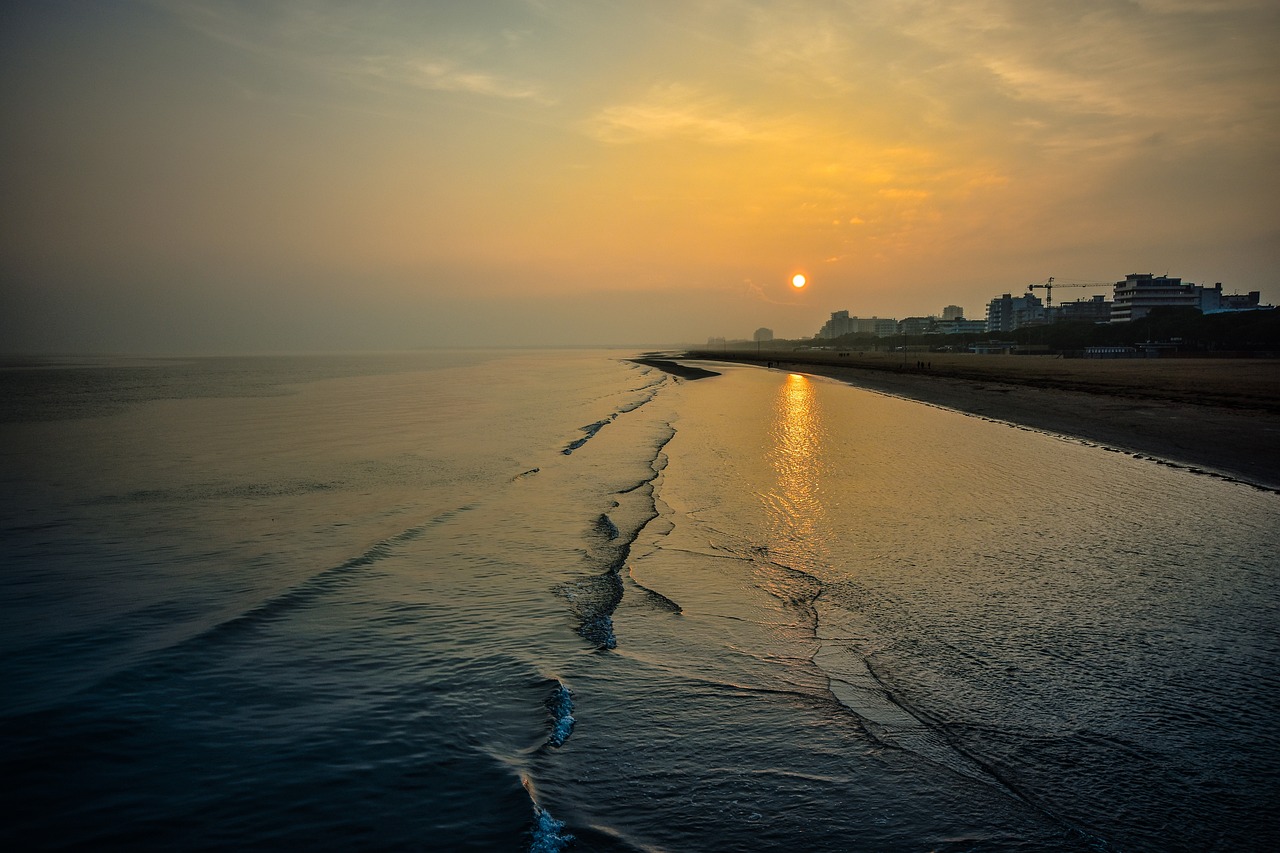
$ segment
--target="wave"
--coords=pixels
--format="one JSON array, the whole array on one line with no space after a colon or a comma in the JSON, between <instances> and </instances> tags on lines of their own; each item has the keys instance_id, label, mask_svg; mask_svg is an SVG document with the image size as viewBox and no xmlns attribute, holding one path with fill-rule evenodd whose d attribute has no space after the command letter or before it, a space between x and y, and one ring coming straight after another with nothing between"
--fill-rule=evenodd
<instances>
[{"instance_id":1,"label":"wave","mask_svg":"<svg viewBox=\"0 0 1280 853\"><path fill-rule=\"evenodd\" d=\"M85 500L87 504L118 504L191 502L205 500L246 499L256 499L300 496L314 493L337 491L347 488L349 484L344 481L283 480L278 482L229 484L223 483L198 483L178 488L162 489L140 489L121 494L110 494Z\"/></svg>"},{"instance_id":2,"label":"wave","mask_svg":"<svg viewBox=\"0 0 1280 853\"><path fill-rule=\"evenodd\" d=\"M405 530L377 543L361 554L340 564L318 572L291 589L209 629L187 641L206 638L242 625L260 622L274 617L281 612L323 593L352 571L369 567L392 555L397 547L420 537L433 527L450 521L460 515L475 508L476 504L469 504L442 513L422 524Z\"/></svg>"},{"instance_id":3,"label":"wave","mask_svg":"<svg viewBox=\"0 0 1280 853\"><path fill-rule=\"evenodd\" d=\"M810 662L826 677L828 696L856 718L863 733L879 745L909 752L951 772L1006 791L1022 801L1030 803L1029 799L997 774L987 763L958 745L942 723L912 705L892 690L874 666L872 653L865 638L823 636L820 603L829 600L851 612L857 612L859 596L846 593L847 584L828 584L809 572L781 562L769 546L742 541L733 545L725 533L725 543L712 546L756 566L755 586L798 614L819 645Z\"/></svg>"},{"instance_id":4,"label":"wave","mask_svg":"<svg viewBox=\"0 0 1280 853\"><path fill-rule=\"evenodd\" d=\"M618 414L625 414L633 412L637 410L654 399L654 395L651 395L645 398L623 406L618 409Z\"/></svg>"},{"instance_id":5,"label":"wave","mask_svg":"<svg viewBox=\"0 0 1280 853\"><path fill-rule=\"evenodd\" d=\"M522 776L521 783L528 797L533 810L533 822L529 833L530 837L529 853L560 853L575 841L575 835L565 832L566 823L553 817L549 811L539 803L534 791L532 780L527 776Z\"/></svg>"},{"instance_id":6,"label":"wave","mask_svg":"<svg viewBox=\"0 0 1280 853\"><path fill-rule=\"evenodd\" d=\"M530 853L558 853L568 847L576 839L572 834L564 832L566 824L556 819L547 810L534 803L534 825L532 831L532 837L529 849Z\"/></svg>"},{"instance_id":7,"label":"wave","mask_svg":"<svg viewBox=\"0 0 1280 853\"><path fill-rule=\"evenodd\" d=\"M818 646L810 661L826 678L829 697L856 719L863 734L881 746L902 750L958 775L999 790L1075 832L1097 841L1095 837L1050 810L974 750L965 748L944 720L913 704L893 689L875 666L875 654L866 638L823 636L820 602L834 598L846 613L857 612L856 600L867 594L850 597L845 590L850 584L828 584L808 572L776 561L765 546L749 546L746 558L769 570L771 575L757 580L757 587L804 614Z\"/></svg>"},{"instance_id":8,"label":"wave","mask_svg":"<svg viewBox=\"0 0 1280 853\"><path fill-rule=\"evenodd\" d=\"M653 608L677 614L683 613L683 607L668 597L640 583L629 572L628 577L632 584L643 594L645 598Z\"/></svg>"},{"instance_id":9,"label":"wave","mask_svg":"<svg viewBox=\"0 0 1280 853\"><path fill-rule=\"evenodd\" d=\"M635 483L618 491L618 495L626 495L646 487L651 486L667 465L667 458L663 452L666 446L675 436L675 429L667 423L665 434L655 445L653 455L649 461L650 473ZM651 495L649 500L653 503L653 496ZM653 508L656 514L656 503Z\"/></svg>"},{"instance_id":10,"label":"wave","mask_svg":"<svg viewBox=\"0 0 1280 853\"><path fill-rule=\"evenodd\" d=\"M937 723L896 695L874 669L871 654L846 638L821 637L818 600L835 590L810 573L779 562L765 545L752 545L747 548L747 556L762 570L754 585L781 602L782 606L799 611L819 646L811 661L827 677L829 695L857 718L864 733L877 743L909 752L960 775L988 784L1006 787L985 765L957 748Z\"/></svg>"},{"instance_id":11,"label":"wave","mask_svg":"<svg viewBox=\"0 0 1280 853\"><path fill-rule=\"evenodd\" d=\"M644 377L653 377L649 382L630 390L635 391L641 391L658 388L670 381L668 375L651 365L632 359L622 359L621 363L632 369L639 371L640 375Z\"/></svg>"},{"instance_id":12,"label":"wave","mask_svg":"<svg viewBox=\"0 0 1280 853\"><path fill-rule=\"evenodd\" d=\"M617 641L613 630L612 615L623 596L623 585L617 570L609 569L602 573L562 584L558 587L557 592L569 601L571 608L578 617L578 634L600 649L616 649Z\"/></svg>"},{"instance_id":13,"label":"wave","mask_svg":"<svg viewBox=\"0 0 1280 853\"><path fill-rule=\"evenodd\" d=\"M162 655L171 655L193 646L215 642L282 617L293 610L349 581L351 575L376 564L392 555L402 545L418 538L431 529L475 508L478 504L472 503L446 511L419 525L404 530L377 543L361 554L342 563L322 570L306 578L295 585L247 609L167 643L147 650L122 669L107 673L93 683L80 688L79 692L95 689L100 684L140 664L144 665Z\"/></svg>"},{"instance_id":14,"label":"wave","mask_svg":"<svg viewBox=\"0 0 1280 853\"><path fill-rule=\"evenodd\" d=\"M602 533L608 540L613 540L619 537L620 533L616 525L610 517L605 513L601 513L597 519L596 526L597 531Z\"/></svg>"},{"instance_id":15,"label":"wave","mask_svg":"<svg viewBox=\"0 0 1280 853\"><path fill-rule=\"evenodd\" d=\"M574 708L571 691L561 682L556 682L557 686L553 690L546 703L548 711L551 716L551 730L548 736L547 742L550 746L557 747L562 746L571 734L576 721L572 714Z\"/></svg>"},{"instance_id":16,"label":"wave","mask_svg":"<svg viewBox=\"0 0 1280 853\"><path fill-rule=\"evenodd\" d=\"M623 532L608 513L600 513L592 527L605 540L595 549L595 556L604 566L604 571L560 586L557 591L567 599L579 618L578 633L599 649L612 650L618 648L612 617L624 595L623 570L626 566L634 543L645 528L658 516L653 484L665 467L666 461L663 450L674 436L676 430L666 423L665 432L654 445L649 460L650 473L639 481L616 492L615 497L642 503L630 506L636 520ZM642 591L653 606L671 612L682 612L682 608L674 601L637 583L628 573L628 577L636 588ZM615 509L621 506L616 499L612 504Z\"/></svg>"},{"instance_id":17,"label":"wave","mask_svg":"<svg viewBox=\"0 0 1280 853\"><path fill-rule=\"evenodd\" d=\"M648 392L642 397L621 407L618 413L625 414L636 410L655 399L659 390L669 381L667 376L659 374L656 380L638 388L632 389L634 393Z\"/></svg>"},{"instance_id":18,"label":"wave","mask_svg":"<svg viewBox=\"0 0 1280 853\"><path fill-rule=\"evenodd\" d=\"M565 455L570 455L576 450L582 447L604 427L610 423L617 417L616 411L608 417L579 428L581 432L585 433L584 437L575 440L566 445L561 452Z\"/></svg>"},{"instance_id":19,"label":"wave","mask_svg":"<svg viewBox=\"0 0 1280 853\"><path fill-rule=\"evenodd\" d=\"M580 427L579 430L584 433L583 437L571 441L560 451L565 455L570 455L583 446L602 429L622 415L633 412L653 400L662 386L666 384L667 376L662 376L657 380L632 390L633 393L644 393L644 397L622 404L606 417L587 425Z\"/></svg>"}]
</instances>

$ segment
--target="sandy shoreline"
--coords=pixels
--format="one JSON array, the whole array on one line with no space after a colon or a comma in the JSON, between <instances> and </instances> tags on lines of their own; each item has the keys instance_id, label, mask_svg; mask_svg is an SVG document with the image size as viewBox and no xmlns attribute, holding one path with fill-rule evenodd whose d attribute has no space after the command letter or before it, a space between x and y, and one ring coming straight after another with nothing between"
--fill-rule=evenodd
<instances>
[{"instance_id":1,"label":"sandy shoreline","mask_svg":"<svg viewBox=\"0 0 1280 853\"><path fill-rule=\"evenodd\" d=\"M834 353L688 353L714 371L714 361L743 362L830 377L863 388L954 409L969 414L1077 438L1115 450L1205 471L1274 491L1280 491L1280 361L1191 359L1105 361L1052 359L1039 357L869 353L838 356Z\"/></svg>"}]
</instances>

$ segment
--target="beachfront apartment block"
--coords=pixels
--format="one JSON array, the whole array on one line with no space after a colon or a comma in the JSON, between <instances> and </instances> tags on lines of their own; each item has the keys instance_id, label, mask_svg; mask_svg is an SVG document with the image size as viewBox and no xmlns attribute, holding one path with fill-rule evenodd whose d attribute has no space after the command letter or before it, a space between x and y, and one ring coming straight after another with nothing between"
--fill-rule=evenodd
<instances>
[{"instance_id":1,"label":"beachfront apartment block","mask_svg":"<svg viewBox=\"0 0 1280 853\"><path fill-rule=\"evenodd\" d=\"M898 328L900 334L907 336L915 336L927 334L935 331L937 318L930 316L928 317L909 317L899 321Z\"/></svg>"},{"instance_id":2,"label":"beachfront apartment block","mask_svg":"<svg viewBox=\"0 0 1280 853\"><path fill-rule=\"evenodd\" d=\"M1148 274L1130 274L1122 281L1116 282L1110 318L1113 323L1127 322L1145 317L1158 307L1191 308L1204 313L1217 313L1231 311L1257 310L1261 308L1259 290L1244 294L1223 294L1221 282L1211 288L1182 282L1181 278Z\"/></svg>"},{"instance_id":3,"label":"beachfront apartment block","mask_svg":"<svg viewBox=\"0 0 1280 853\"><path fill-rule=\"evenodd\" d=\"M818 333L818 337L824 339L832 339L853 333L855 329L853 321L857 318L851 318L847 310L833 311L829 319Z\"/></svg>"},{"instance_id":4,"label":"beachfront apartment block","mask_svg":"<svg viewBox=\"0 0 1280 853\"><path fill-rule=\"evenodd\" d=\"M890 318L859 318L844 310L833 312L816 337L830 341L853 333L886 338L900 335L1006 333L1025 327L1061 322L1116 323L1139 319L1159 307L1186 307L1209 313L1266 309L1271 306L1260 305L1260 291L1253 291L1247 294L1223 294L1221 282L1210 288L1182 282L1180 278L1147 274L1132 274L1114 284L1113 301L1100 294L1055 306L1047 305L1033 293L1017 296L1006 293L990 301L986 308L986 320L966 320L961 306L949 305L943 308L942 317L908 317L901 321ZM1059 284L1067 287L1106 286L1091 282L1087 284Z\"/></svg>"},{"instance_id":5,"label":"beachfront apartment block","mask_svg":"<svg viewBox=\"0 0 1280 853\"><path fill-rule=\"evenodd\" d=\"M990 302L987 307L985 332L1009 332L1025 326L1044 324L1048 318L1041 299L1030 293L1016 297L1006 293Z\"/></svg>"},{"instance_id":6,"label":"beachfront apartment block","mask_svg":"<svg viewBox=\"0 0 1280 853\"><path fill-rule=\"evenodd\" d=\"M1052 309L1052 322L1081 322L1106 323L1110 320L1113 303L1107 300L1105 295L1098 294L1088 298L1060 304Z\"/></svg>"},{"instance_id":7,"label":"beachfront apartment block","mask_svg":"<svg viewBox=\"0 0 1280 853\"><path fill-rule=\"evenodd\" d=\"M1110 321L1116 323L1140 319L1156 308L1188 308L1199 309L1201 299L1194 284L1183 284L1181 278L1148 274L1129 274L1125 280L1116 283Z\"/></svg>"},{"instance_id":8,"label":"beachfront apartment block","mask_svg":"<svg viewBox=\"0 0 1280 853\"><path fill-rule=\"evenodd\" d=\"M892 337L898 333L898 324L895 318L879 318L873 317L868 319L860 319L858 331L864 333L869 333L881 338Z\"/></svg>"},{"instance_id":9,"label":"beachfront apartment block","mask_svg":"<svg viewBox=\"0 0 1280 853\"><path fill-rule=\"evenodd\" d=\"M1271 307L1260 305L1260 291L1253 291L1247 294L1223 294L1221 282L1210 288L1183 282L1181 278L1149 274L1131 274L1114 284L1111 302L1101 295L1053 306L1045 305L1032 293L1017 297L1007 293L991 301L987 308L985 331L995 333L1010 332L1022 327L1061 322L1123 323L1143 318L1158 308L1190 308L1204 313L1255 310Z\"/></svg>"},{"instance_id":10,"label":"beachfront apartment block","mask_svg":"<svg viewBox=\"0 0 1280 853\"><path fill-rule=\"evenodd\" d=\"M898 321L892 318L862 318L851 316L847 310L833 312L818 334L818 338L830 340L851 334L861 334L874 335L881 338L890 337L899 334Z\"/></svg>"},{"instance_id":11,"label":"beachfront apartment block","mask_svg":"<svg viewBox=\"0 0 1280 853\"><path fill-rule=\"evenodd\" d=\"M969 320L962 317L957 319L949 320L944 319L937 322L935 326L935 331L940 334L983 334L986 330L986 320Z\"/></svg>"}]
</instances>

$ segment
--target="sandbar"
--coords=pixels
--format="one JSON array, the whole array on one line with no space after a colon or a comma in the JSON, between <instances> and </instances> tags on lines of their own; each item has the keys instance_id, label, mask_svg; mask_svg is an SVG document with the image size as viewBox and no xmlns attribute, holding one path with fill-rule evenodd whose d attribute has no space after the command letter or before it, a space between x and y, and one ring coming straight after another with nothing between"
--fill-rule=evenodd
<instances>
[{"instance_id":1,"label":"sandbar","mask_svg":"<svg viewBox=\"0 0 1280 853\"><path fill-rule=\"evenodd\" d=\"M667 358L661 358L649 356L642 356L630 359L632 362L656 368L670 374L686 379L694 380L712 377L720 374L703 368L686 364Z\"/></svg>"}]
</instances>

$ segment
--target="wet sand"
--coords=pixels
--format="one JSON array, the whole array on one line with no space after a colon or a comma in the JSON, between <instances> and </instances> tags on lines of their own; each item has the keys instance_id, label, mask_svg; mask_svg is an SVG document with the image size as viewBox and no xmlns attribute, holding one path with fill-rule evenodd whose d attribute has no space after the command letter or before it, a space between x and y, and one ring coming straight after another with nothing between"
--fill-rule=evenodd
<instances>
[{"instance_id":1,"label":"wet sand","mask_svg":"<svg viewBox=\"0 0 1280 853\"><path fill-rule=\"evenodd\" d=\"M1094 360L1025 356L909 353L772 352L690 352L686 358L750 363L834 378L863 388L953 409L973 415L1074 437L1121 452L1143 456L1223 476L1280 492L1280 361L1259 359L1152 359Z\"/></svg>"}]
</instances>

